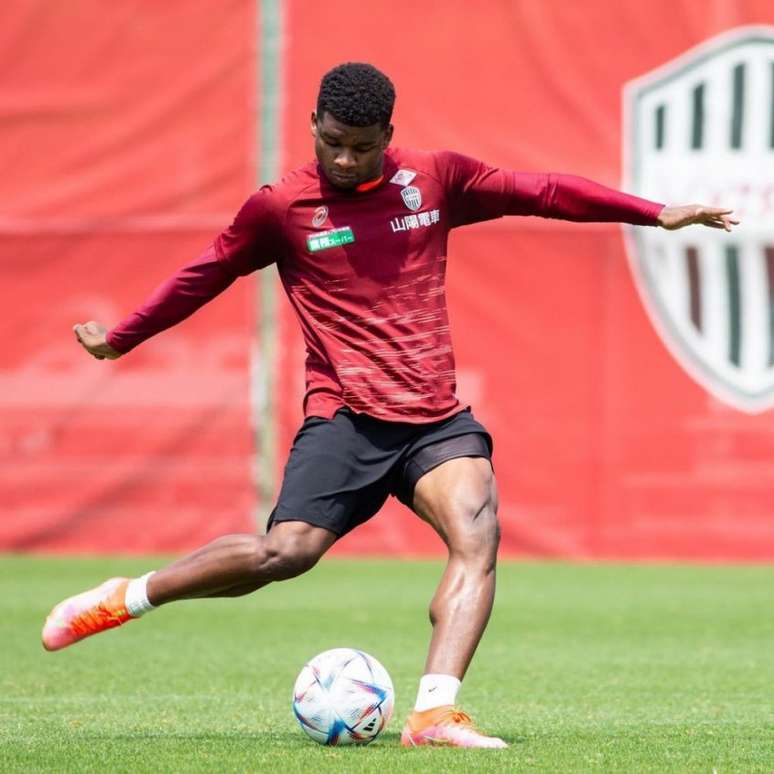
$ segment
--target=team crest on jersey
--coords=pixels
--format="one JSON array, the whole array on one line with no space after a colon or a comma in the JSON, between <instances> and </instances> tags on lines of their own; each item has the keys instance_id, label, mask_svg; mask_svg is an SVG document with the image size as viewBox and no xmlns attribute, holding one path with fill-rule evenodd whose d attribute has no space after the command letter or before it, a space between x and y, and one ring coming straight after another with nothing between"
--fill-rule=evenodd
<instances>
[{"instance_id":1,"label":"team crest on jersey","mask_svg":"<svg viewBox=\"0 0 774 774\"><path fill-rule=\"evenodd\" d=\"M317 228L321 227L324 224L328 217L329 211L327 206L319 206L314 212L312 220L312 225Z\"/></svg>"},{"instance_id":2,"label":"team crest on jersey","mask_svg":"<svg viewBox=\"0 0 774 774\"><path fill-rule=\"evenodd\" d=\"M406 207L415 212L422 206L422 196L420 190L414 186L407 186L401 190L401 195Z\"/></svg>"},{"instance_id":3,"label":"team crest on jersey","mask_svg":"<svg viewBox=\"0 0 774 774\"><path fill-rule=\"evenodd\" d=\"M744 412L755 413L774 407L774 119L774 27L743 27L712 39L654 71L626 85L624 97L625 189L649 199L670 203L697 202L733 208L743 224L734 234L695 226L673 232L652 228L627 228L627 251L638 290L657 332L686 372L716 398Z\"/></svg>"}]
</instances>

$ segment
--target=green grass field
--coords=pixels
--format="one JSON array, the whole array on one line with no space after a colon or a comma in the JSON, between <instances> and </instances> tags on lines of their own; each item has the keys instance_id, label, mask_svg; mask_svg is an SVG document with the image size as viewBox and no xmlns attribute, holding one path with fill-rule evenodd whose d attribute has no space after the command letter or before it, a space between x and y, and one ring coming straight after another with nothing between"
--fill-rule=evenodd
<instances>
[{"instance_id":1,"label":"green grass field","mask_svg":"<svg viewBox=\"0 0 774 774\"><path fill-rule=\"evenodd\" d=\"M416 772L479 771L774 772L774 568L635 566L504 563L500 569L495 614L460 695L461 704L483 728L511 742L505 751L403 750L397 745L402 720L413 702L429 632L425 609L442 564L327 560L305 577L271 587L248 598L181 603L59 653L46 654L39 645L39 629L51 604L112 574L137 574L158 565L160 560L24 558L0 557L2 642L0 707L0 771L139 771ZM321 650L341 645L359 647L376 655L391 672L397 692L396 714L386 732L369 748L325 748L304 737L289 709L292 684L304 661Z\"/></svg>"}]
</instances>

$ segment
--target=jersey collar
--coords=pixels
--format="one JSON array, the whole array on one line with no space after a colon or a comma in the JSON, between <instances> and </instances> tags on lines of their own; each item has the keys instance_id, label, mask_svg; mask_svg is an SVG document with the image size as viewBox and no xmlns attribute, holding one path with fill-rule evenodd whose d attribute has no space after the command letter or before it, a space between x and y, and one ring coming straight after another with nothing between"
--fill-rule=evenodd
<instances>
[{"instance_id":1,"label":"jersey collar","mask_svg":"<svg viewBox=\"0 0 774 774\"><path fill-rule=\"evenodd\" d=\"M365 193L375 188L381 184L384 179L384 174L383 174L373 180L358 185L355 189L358 193Z\"/></svg>"}]
</instances>

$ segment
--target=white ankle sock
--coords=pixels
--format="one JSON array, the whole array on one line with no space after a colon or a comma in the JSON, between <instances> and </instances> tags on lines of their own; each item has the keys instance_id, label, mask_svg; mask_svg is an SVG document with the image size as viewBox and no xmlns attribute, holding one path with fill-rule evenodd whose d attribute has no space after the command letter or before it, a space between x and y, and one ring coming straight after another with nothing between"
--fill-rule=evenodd
<instances>
[{"instance_id":1,"label":"white ankle sock","mask_svg":"<svg viewBox=\"0 0 774 774\"><path fill-rule=\"evenodd\" d=\"M130 580L127 587L125 598L125 604L129 614L133 617L139 617L156 608L149 602L147 594L147 581L154 572L150 572L140 577Z\"/></svg>"},{"instance_id":2,"label":"white ankle sock","mask_svg":"<svg viewBox=\"0 0 774 774\"><path fill-rule=\"evenodd\" d=\"M419 689L415 706L415 711L422 711L445 705L451 705L455 704L458 691L462 682L454 676L441 674L424 674L420 680Z\"/></svg>"}]
</instances>

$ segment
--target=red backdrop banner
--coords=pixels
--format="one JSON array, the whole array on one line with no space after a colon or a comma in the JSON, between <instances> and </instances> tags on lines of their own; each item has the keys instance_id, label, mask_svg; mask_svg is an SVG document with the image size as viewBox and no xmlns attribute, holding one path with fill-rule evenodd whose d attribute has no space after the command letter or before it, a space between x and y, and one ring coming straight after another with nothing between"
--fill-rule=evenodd
<instances>
[{"instance_id":1,"label":"red backdrop banner","mask_svg":"<svg viewBox=\"0 0 774 774\"><path fill-rule=\"evenodd\" d=\"M255 184L256 48L253 2L191 4L178 0L155 6L140 2L107 4L94 0L56 3L9 0L0 12L0 67L4 82L0 94L0 247L4 292L0 360L0 548L16 550L143 551L185 549L224 532L254 529L247 365L253 325L251 282L240 283L202 314L117 363L97 362L80 350L70 329L74 323L94 318L110 325L132 310L168 274L202 250Z\"/></svg>"},{"instance_id":2,"label":"red backdrop banner","mask_svg":"<svg viewBox=\"0 0 774 774\"><path fill-rule=\"evenodd\" d=\"M0 53L6 82L1 98L0 254L7 288L0 359L0 547L7 549L184 550L222 532L252 530L257 505L252 482L248 355L254 328L254 280L242 280L208 308L115 364L93 362L78 352L68 328L89 317L111 324L135 306L157 282L203 247L253 189L261 123L258 23L253 2L106 5L83 0L52 10L50 4L14 0L4 6ZM461 395L494 435L504 554L580 558L768 560L774 559L774 410L742 411L696 381L649 315L627 260L623 232L615 225L580 225L521 218L460 229L450 239L448 292ZM389 73L397 88L395 145L453 149L514 170L572 172L620 188L630 139L623 121L625 86L722 33L757 24L751 39L767 41L774 19L771 0L619 2L491 2L474 14L463 0L417 4L376 0L354 18L342 0L321 4L292 0L283 4L284 30L280 62L282 167L290 169L312 156L308 124L321 74L343 60L368 60ZM393 501L376 517L335 546L341 553L441 554L440 540L410 512ZM277 380L277 479L301 417L304 349L285 300L279 302ZM749 123L771 119L772 90L751 63L741 89ZM759 173L773 184L773 162ZM346 35L332 28L346 18Z\"/></svg>"}]
</instances>

